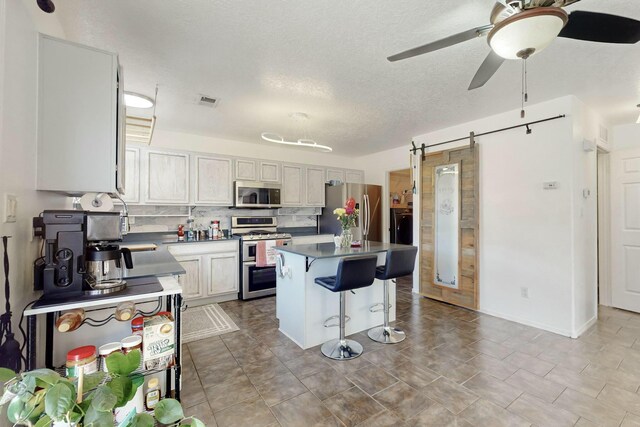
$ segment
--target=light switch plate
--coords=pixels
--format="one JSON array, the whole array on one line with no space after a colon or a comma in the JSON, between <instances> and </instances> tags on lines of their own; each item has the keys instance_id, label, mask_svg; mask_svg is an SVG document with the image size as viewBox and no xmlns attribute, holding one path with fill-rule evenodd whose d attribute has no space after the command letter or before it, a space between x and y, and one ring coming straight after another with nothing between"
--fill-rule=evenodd
<instances>
[{"instance_id":1,"label":"light switch plate","mask_svg":"<svg viewBox=\"0 0 640 427\"><path fill-rule=\"evenodd\" d=\"M15 223L17 219L17 197L14 195L5 193L4 202L4 223Z\"/></svg>"},{"instance_id":2,"label":"light switch plate","mask_svg":"<svg viewBox=\"0 0 640 427\"><path fill-rule=\"evenodd\" d=\"M553 190L558 189L558 182L554 181L550 181L552 182L544 182L543 185L543 189L546 190Z\"/></svg>"}]
</instances>

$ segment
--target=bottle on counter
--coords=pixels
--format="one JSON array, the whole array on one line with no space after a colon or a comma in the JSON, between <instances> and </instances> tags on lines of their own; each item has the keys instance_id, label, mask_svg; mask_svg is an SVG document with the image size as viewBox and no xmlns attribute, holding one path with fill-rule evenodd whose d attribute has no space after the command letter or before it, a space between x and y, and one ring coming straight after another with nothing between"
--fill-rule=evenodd
<instances>
[{"instance_id":1,"label":"bottle on counter","mask_svg":"<svg viewBox=\"0 0 640 427\"><path fill-rule=\"evenodd\" d=\"M210 223L212 223L212 227L213 239L218 239L219 237L220 228L220 224L219 220L214 220Z\"/></svg>"},{"instance_id":2,"label":"bottle on counter","mask_svg":"<svg viewBox=\"0 0 640 427\"><path fill-rule=\"evenodd\" d=\"M181 242L185 240L185 238L184 225L180 224L179 226L178 224L178 232L177 230L178 241Z\"/></svg>"},{"instance_id":3,"label":"bottle on counter","mask_svg":"<svg viewBox=\"0 0 640 427\"><path fill-rule=\"evenodd\" d=\"M214 221L211 221L209 226L208 227L208 240L212 240L214 239L214 235L213 226Z\"/></svg>"},{"instance_id":4,"label":"bottle on counter","mask_svg":"<svg viewBox=\"0 0 640 427\"><path fill-rule=\"evenodd\" d=\"M189 241L194 241L194 226L193 222L194 222L193 218L190 217L187 221L188 227L187 236L186 240Z\"/></svg>"},{"instance_id":5,"label":"bottle on counter","mask_svg":"<svg viewBox=\"0 0 640 427\"><path fill-rule=\"evenodd\" d=\"M160 399L160 393L159 382L157 378L150 378L147 384L147 390L145 396L145 405L147 410L150 411L154 409Z\"/></svg>"},{"instance_id":6,"label":"bottle on counter","mask_svg":"<svg viewBox=\"0 0 640 427\"><path fill-rule=\"evenodd\" d=\"M77 309L69 310L61 315L57 320L55 324L56 328L59 332L68 332L76 330L82 323L85 318L85 313L83 309L79 308Z\"/></svg>"}]
</instances>

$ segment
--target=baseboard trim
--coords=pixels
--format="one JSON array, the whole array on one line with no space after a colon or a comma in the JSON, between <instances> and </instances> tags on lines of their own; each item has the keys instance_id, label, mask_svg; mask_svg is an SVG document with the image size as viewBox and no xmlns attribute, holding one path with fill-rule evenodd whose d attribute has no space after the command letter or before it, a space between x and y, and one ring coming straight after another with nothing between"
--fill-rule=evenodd
<instances>
[{"instance_id":1,"label":"baseboard trim","mask_svg":"<svg viewBox=\"0 0 640 427\"><path fill-rule=\"evenodd\" d=\"M570 330L562 329L550 326L545 324L532 321L514 316L508 315L490 310L480 308L482 309L477 310L482 313L514 322L544 330L550 332L568 337L572 337L572 333Z\"/></svg>"},{"instance_id":2,"label":"baseboard trim","mask_svg":"<svg viewBox=\"0 0 640 427\"><path fill-rule=\"evenodd\" d=\"M572 334L571 338L577 338L584 334L584 333L596 323L598 319L596 315L588 321L580 328Z\"/></svg>"}]
</instances>

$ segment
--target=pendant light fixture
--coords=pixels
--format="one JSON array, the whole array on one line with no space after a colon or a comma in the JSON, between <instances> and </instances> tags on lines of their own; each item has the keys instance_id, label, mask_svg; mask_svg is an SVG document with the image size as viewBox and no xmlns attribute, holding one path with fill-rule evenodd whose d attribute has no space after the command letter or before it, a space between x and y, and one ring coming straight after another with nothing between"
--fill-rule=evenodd
<instances>
[{"instance_id":1,"label":"pendant light fixture","mask_svg":"<svg viewBox=\"0 0 640 427\"><path fill-rule=\"evenodd\" d=\"M298 132L302 133L303 136L295 141L286 139L281 135L271 132L263 132L260 137L265 141L273 143L294 146L304 148L316 149L325 152L332 152L332 148L328 146L319 144L315 141L307 136L306 126L305 126L308 116L306 113L298 112L290 113L290 117L298 123Z\"/></svg>"}]
</instances>

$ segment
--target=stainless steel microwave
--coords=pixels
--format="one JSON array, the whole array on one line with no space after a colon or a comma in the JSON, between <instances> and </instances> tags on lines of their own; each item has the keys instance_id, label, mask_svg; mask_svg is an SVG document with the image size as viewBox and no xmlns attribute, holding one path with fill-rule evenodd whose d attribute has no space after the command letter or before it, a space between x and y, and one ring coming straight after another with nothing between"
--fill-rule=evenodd
<instances>
[{"instance_id":1,"label":"stainless steel microwave","mask_svg":"<svg viewBox=\"0 0 640 427\"><path fill-rule=\"evenodd\" d=\"M279 184L258 182L236 181L234 187L234 207L239 208L281 208L281 187Z\"/></svg>"}]
</instances>

